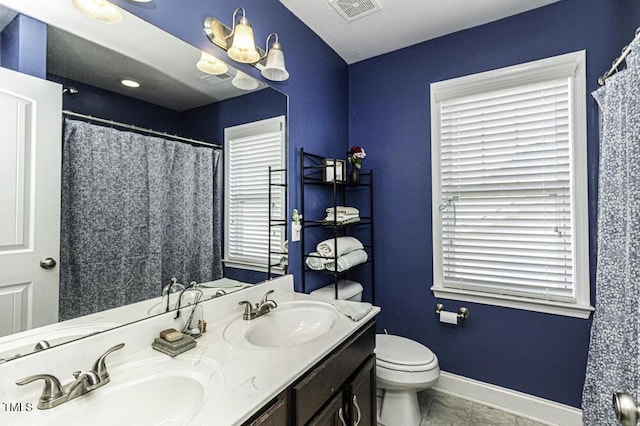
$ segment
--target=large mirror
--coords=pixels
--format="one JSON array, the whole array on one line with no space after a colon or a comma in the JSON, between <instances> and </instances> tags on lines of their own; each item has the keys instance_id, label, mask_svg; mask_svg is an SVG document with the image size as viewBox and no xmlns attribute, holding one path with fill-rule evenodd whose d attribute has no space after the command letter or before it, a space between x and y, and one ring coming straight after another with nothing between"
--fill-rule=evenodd
<instances>
[{"instance_id":1,"label":"large mirror","mask_svg":"<svg viewBox=\"0 0 640 426\"><path fill-rule=\"evenodd\" d=\"M145 137L155 137L207 151L219 151L213 158L218 170L217 190L224 192L223 150L208 145L224 145L224 128L275 117L286 116L288 99L286 95L251 77L251 87L237 88L234 80L242 75L233 67L223 63L224 71L219 74L205 72L195 65L203 58L203 52L123 10L123 21L115 25L100 24L87 18L72 7L70 0L50 0L46 5L36 0L0 0L0 66L11 68L5 50L15 47L15 38L22 36L21 48L44 49L43 39L23 32L33 23L44 26L46 37L46 79L61 84L63 116L76 122L101 127L112 133L128 132ZM91 297L82 290L82 286L73 288L73 296L66 306L60 306L61 323L24 331L25 325L5 324L4 332L0 331L0 348L9 349L0 354L0 363L48 346L62 343L164 312L172 299L162 298L162 290L170 282L166 276L157 280L150 301L134 299L134 303L125 299L98 312L85 298ZM227 268L222 263L223 277L203 275L199 282L208 299L258 283L267 279L266 273ZM74 216L76 201L67 199L62 194L62 216ZM69 234L63 222L61 238L62 244L73 245L77 236ZM125 87L120 81L125 78L139 81L140 88ZM135 294L134 279L125 279L115 285L132 287ZM98 217L84 219L88 221L98 221L108 214L103 207ZM90 245L85 244L76 249L75 256L81 256ZM139 186L140 182L132 180L119 184L126 186ZM175 164L174 169L190 169L190 164ZM67 156L63 157L62 175L65 179ZM98 157L105 153L89 151L86 155ZM8 304L0 298L0 308L5 309ZM120 156L129 156L128 148L120 152ZM65 135L70 132L68 123L63 126ZM15 317L18 324L22 314L18 312ZM17 34L12 25L21 27ZM212 45L208 53L217 52ZM206 56L210 64L216 59ZM220 232L225 233L223 219Z\"/></svg>"}]
</instances>

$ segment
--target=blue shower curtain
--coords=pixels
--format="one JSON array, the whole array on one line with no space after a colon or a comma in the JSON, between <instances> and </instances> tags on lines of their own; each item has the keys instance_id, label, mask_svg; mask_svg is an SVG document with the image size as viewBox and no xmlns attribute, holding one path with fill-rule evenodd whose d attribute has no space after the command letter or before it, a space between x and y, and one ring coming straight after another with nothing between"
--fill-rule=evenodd
<instances>
[{"instance_id":1,"label":"blue shower curtain","mask_svg":"<svg viewBox=\"0 0 640 426\"><path fill-rule=\"evenodd\" d=\"M586 377L582 404L584 424L593 426L618 425L611 402L613 391L629 391L637 400L640 396L640 71L639 66L640 42L636 41L631 45L632 53L626 58L627 68L608 79L605 85L593 94L600 107L601 124L598 210L598 248L596 286L596 309L593 320Z\"/></svg>"},{"instance_id":2,"label":"blue shower curtain","mask_svg":"<svg viewBox=\"0 0 640 426\"><path fill-rule=\"evenodd\" d=\"M210 281L222 277L221 250L219 151L211 148L196 147L183 143L92 124L68 118L65 122L63 153L60 290L60 321L159 296L162 288L175 276L181 283Z\"/></svg>"}]
</instances>

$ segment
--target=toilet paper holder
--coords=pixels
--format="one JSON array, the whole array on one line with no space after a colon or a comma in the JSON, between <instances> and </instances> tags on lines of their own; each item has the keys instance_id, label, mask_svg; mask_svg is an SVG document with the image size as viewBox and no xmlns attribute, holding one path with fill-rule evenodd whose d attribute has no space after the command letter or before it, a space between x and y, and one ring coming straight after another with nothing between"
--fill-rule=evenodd
<instances>
[{"instance_id":1,"label":"toilet paper holder","mask_svg":"<svg viewBox=\"0 0 640 426\"><path fill-rule=\"evenodd\" d=\"M460 307L457 312L457 315L458 319L464 320L469 318L470 314L469 309L465 307ZM443 304L439 303L435 305L435 313L439 315L441 312L445 311L445 308Z\"/></svg>"}]
</instances>

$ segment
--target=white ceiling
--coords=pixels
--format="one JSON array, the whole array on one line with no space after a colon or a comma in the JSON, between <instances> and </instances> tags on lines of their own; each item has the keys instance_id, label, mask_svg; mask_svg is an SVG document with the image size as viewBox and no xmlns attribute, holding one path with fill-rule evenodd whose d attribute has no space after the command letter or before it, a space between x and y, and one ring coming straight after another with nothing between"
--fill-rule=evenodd
<instances>
[{"instance_id":1,"label":"white ceiling","mask_svg":"<svg viewBox=\"0 0 640 426\"><path fill-rule=\"evenodd\" d=\"M340 0L341 3L357 8L371 2L380 9L348 23L330 4L330 0L281 0L279 1L316 33L349 64L376 56L465 29L480 25L550 4L559 0L383 0Z\"/></svg>"}]
</instances>

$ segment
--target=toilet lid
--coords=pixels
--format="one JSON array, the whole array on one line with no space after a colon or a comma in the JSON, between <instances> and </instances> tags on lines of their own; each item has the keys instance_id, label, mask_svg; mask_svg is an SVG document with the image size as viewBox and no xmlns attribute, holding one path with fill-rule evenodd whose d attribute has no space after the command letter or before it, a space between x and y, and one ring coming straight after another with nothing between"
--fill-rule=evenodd
<instances>
[{"instance_id":1,"label":"toilet lid","mask_svg":"<svg viewBox=\"0 0 640 426\"><path fill-rule=\"evenodd\" d=\"M413 366L429 364L434 360L435 356L431 350L419 343L409 339L399 336L383 334L378 334L376 337L376 346L375 351L377 359L390 363L401 365Z\"/></svg>"}]
</instances>

